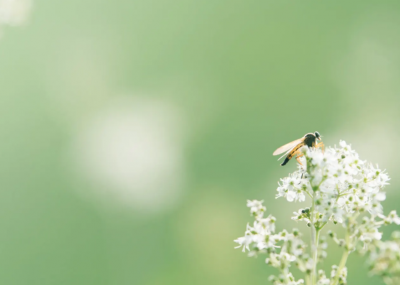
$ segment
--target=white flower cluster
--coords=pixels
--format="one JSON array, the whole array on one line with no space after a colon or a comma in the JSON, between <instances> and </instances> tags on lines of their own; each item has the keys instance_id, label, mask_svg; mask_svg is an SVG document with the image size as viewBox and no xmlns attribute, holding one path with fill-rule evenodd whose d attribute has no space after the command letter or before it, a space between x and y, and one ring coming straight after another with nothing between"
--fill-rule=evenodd
<instances>
[{"instance_id":1,"label":"white flower cluster","mask_svg":"<svg viewBox=\"0 0 400 285\"><path fill-rule=\"evenodd\" d=\"M306 247L297 229L290 233L285 230L279 233L275 233L275 217L262 218L266 208L262 205L262 201L248 201L247 205L255 219L253 226L247 225L245 236L234 241L244 250L248 249L250 257L264 252L268 254L267 264L279 269L281 274L277 277L273 276L269 279L276 285L291 284L303 284L303 279L296 281L288 269L293 264L305 273L305 282L309 285L344 285L347 281L347 270L345 266L349 254L357 249L361 253L368 252L375 265L372 271L376 274L382 271L380 267L390 268L390 273L400 273L400 253L399 240L385 243L381 241L382 233L378 231L381 226L394 223L400 225L400 219L395 210L385 215L381 204L386 198L383 188L387 185L390 179L386 172L378 167L360 159L358 154L345 141L340 141L339 147L328 148L324 151L317 149L303 148L303 156L297 170L279 181L276 198L283 197L289 202L305 202L307 195L311 201L311 205L294 212L293 221L303 221L310 227L312 235L310 247L310 253L306 253ZM338 266L333 266L329 279L322 270L317 271L317 264L327 256L327 243L324 236L320 236L321 229L329 222L342 225L346 230L345 238L338 238L336 233L329 231L329 235L343 250L343 256ZM389 255L390 250L394 251Z\"/></svg>"},{"instance_id":2,"label":"white flower cluster","mask_svg":"<svg viewBox=\"0 0 400 285\"><path fill-rule=\"evenodd\" d=\"M275 234L275 227L276 219L272 216L264 217L264 213L266 209L262 204L262 201L255 200L251 201L249 200L246 205L250 208L250 212L255 218L253 226L247 225L245 235L235 240L235 242L239 244L236 248L242 248L243 251L248 251L250 256L255 256L261 253L266 253L269 255L266 261L266 263L281 270L281 275L277 277L272 276L270 280L274 282L274 284L279 285L283 284L292 285L302 284L305 281L301 280L295 281L294 277L290 274L288 270L292 263L296 262L297 263L305 264L308 257L304 255L306 246L300 238L300 234L298 230L295 229L290 233L285 230ZM304 270L307 268L303 265Z\"/></svg>"},{"instance_id":3,"label":"white flower cluster","mask_svg":"<svg viewBox=\"0 0 400 285\"><path fill-rule=\"evenodd\" d=\"M320 150L305 149L305 155L302 161L304 166L299 165L299 169L287 177L282 179L277 190L277 197L285 197L289 202L296 201L305 201L305 195L310 196L315 204L312 215L309 208L301 209L293 215L292 220L302 220L311 226L311 222L317 228L322 228L329 220L335 223L353 222L354 218L365 213L369 214L358 227L352 227L354 236L365 242L381 238L378 228L383 224L395 223L400 225L400 219L395 212L391 212L388 216L384 216L381 202L387 197L382 190L387 184L390 179L386 172L360 159L358 154L344 141L340 141L340 147L328 148L324 153ZM377 218L381 219L385 222L374 220Z\"/></svg>"},{"instance_id":4,"label":"white flower cluster","mask_svg":"<svg viewBox=\"0 0 400 285\"><path fill-rule=\"evenodd\" d=\"M333 265L332 268L331 273L331 277L332 279L327 278L327 277L324 271L323 270L319 270L318 273L317 285L331 285L334 279L337 274L338 267L335 265ZM340 274L338 274L338 284L343 285L347 284L347 269L346 267L342 269Z\"/></svg>"},{"instance_id":5,"label":"white flower cluster","mask_svg":"<svg viewBox=\"0 0 400 285\"><path fill-rule=\"evenodd\" d=\"M333 265L332 268L331 273L331 277L333 281L337 275L338 283L338 284L343 285L347 284L347 268L345 267L340 269L340 273L339 270L339 268L335 265Z\"/></svg>"},{"instance_id":6,"label":"white flower cluster","mask_svg":"<svg viewBox=\"0 0 400 285\"><path fill-rule=\"evenodd\" d=\"M298 201L300 202L305 201L305 192L310 191L309 184L308 180L304 178L304 173L300 170L282 179L279 185L278 190L277 188L278 193L276 196L277 198L281 197L285 197L289 202Z\"/></svg>"},{"instance_id":7,"label":"white flower cluster","mask_svg":"<svg viewBox=\"0 0 400 285\"><path fill-rule=\"evenodd\" d=\"M400 231L392 232L392 240L386 241L376 241L370 245L367 251L369 258L368 262L370 266L371 273L377 275L382 276L386 284L395 285L400 284Z\"/></svg>"},{"instance_id":8,"label":"white flower cluster","mask_svg":"<svg viewBox=\"0 0 400 285\"><path fill-rule=\"evenodd\" d=\"M385 200L386 196L382 189L390 180L386 172L360 159L358 154L345 142L341 140L340 147L328 148L324 153L320 150L313 150L305 147L305 155L302 161L304 166L300 165L298 170L288 177L282 179L277 191L278 191L277 197L285 197L289 202L296 201L305 201L305 194L314 198L319 215L315 218L320 222L323 223L329 220L342 224L348 213L361 212L367 211L375 215L382 214L382 210L381 201Z\"/></svg>"}]
</instances>

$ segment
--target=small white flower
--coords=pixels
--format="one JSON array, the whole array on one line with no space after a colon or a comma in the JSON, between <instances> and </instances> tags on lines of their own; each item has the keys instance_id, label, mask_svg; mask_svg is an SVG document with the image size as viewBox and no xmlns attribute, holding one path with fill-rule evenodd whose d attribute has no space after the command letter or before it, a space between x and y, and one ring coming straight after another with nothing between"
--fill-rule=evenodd
<instances>
[{"instance_id":1,"label":"small white flower","mask_svg":"<svg viewBox=\"0 0 400 285\"><path fill-rule=\"evenodd\" d=\"M379 216L385 220L388 224L396 223L394 224L400 225L400 217L398 216L396 211L395 210L391 211L387 217L386 217L382 215Z\"/></svg>"},{"instance_id":2,"label":"small white flower","mask_svg":"<svg viewBox=\"0 0 400 285\"><path fill-rule=\"evenodd\" d=\"M266 207L262 205L263 201L253 200L247 200L247 207L251 208L250 209L251 214L255 216L262 216L264 211L266 211Z\"/></svg>"},{"instance_id":3,"label":"small white flower","mask_svg":"<svg viewBox=\"0 0 400 285\"><path fill-rule=\"evenodd\" d=\"M259 233L274 233L275 231L275 221L276 221L275 217L274 217L270 215L269 217L265 218L260 218L258 219L254 222L254 226L255 230Z\"/></svg>"},{"instance_id":4,"label":"small white flower","mask_svg":"<svg viewBox=\"0 0 400 285\"><path fill-rule=\"evenodd\" d=\"M385 200L386 200L386 193L382 192L378 192L380 193L377 193L373 195L372 196L373 200L375 200L381 202Z\"/></svg>"},{"instance_id":5,"label":"small white flower","mask_svg":"<svg viewBox=\"0 0 400 285\"><path fill-rule=\"evenodd\" d=\"M234 248L241 248L242 246L242 251L245 252L245 250L250 251L249 245L252 243L253 239L253 237L249 235L245 235L244 237L240 237L233 241L235 242L239 244L239 245Z\"/></svg>"},{"instance_id":6,"label":"small white flower","mask_svg":"<svg viewBox=\"0 0 400 285\"><path fill-rule=\"evenodd\" d=\"M323 270L319 270L318 273L318 278L317 285L329 285L331 281L326 276L324 271Z\"/></svg>"},{"instance_id":7,"label":"small white flower","mask_svg":"<svg viewBox=\"0 0 400 285\"><path fill-rule=\"evenodd\" d=\"M293 212L294 216L291 217L292 220L299 221L305 221L307 223L311 222L310 221L308 217L307 218L306 210L304 209L299 209L298 212ZM309 212L309 209L308 210Z\"/></svg>"},{"instance_id":8,"label":"small white flower","mask_svg":"<svg viewBox=\"0 0 400 285\"><path fill-rule=\"evenodd\" d=\"M277 189L278 193L275 198L284 197L290 202L297 201L301 202L305 200L305 196L304 191L308 190L309 189L309 185L307 180L302 178L303 174L299 172L295 172L293 175L289 175L289 176L282 179L280 183L278 183L279 187Z\"/></svg>"},{"instance_id":9,"label":"small white flower","mask_svg":"<svg viewBox=\"0 0 400 285\"><path fill-rule=\"evenodd\" d=\"M361 241L367 242L371 242L373 240L380 240L382 238L382 234L383 233L379 232L376 228L368 232L363 233L360 238Z\"/></svg>"},{"instance_id":10,"label":"small white flower","mask_svg":"<svg viewBox=\"0 0 400 285\"><path fill-rule=\"evenodd\" d=\"M347 144L344 140L340 140L339 145L343 148L347 150L348 149L350 149L351 151L351 147L352 146L348 145Z\"/></svg>"}]
</instances>

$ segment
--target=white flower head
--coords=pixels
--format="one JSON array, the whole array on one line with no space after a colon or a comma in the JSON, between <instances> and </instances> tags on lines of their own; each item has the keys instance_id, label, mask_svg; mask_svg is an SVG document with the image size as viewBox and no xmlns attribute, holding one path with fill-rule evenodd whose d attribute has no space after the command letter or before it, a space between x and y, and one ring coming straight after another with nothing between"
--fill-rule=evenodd
<instances>
[{"instance_id":1,"label":"white flower head","mask_svg":"<svg viewBox=\"0 0 400 285\"><path fill-rule=\"evenodd\" d=\"M382 276L387 284L400 284L400 232L394 235L392 241L384 242L382 238L381 226L391 224L400 225L400 218L395 211L391 211L388 215L384 215L382 202L387 198L383 188L389 184L390 179L385 170L381 170L378 166L361 160L357 152L346 141L340 141L338 146L328 147L324 150L305 147L301 150L304 155L296 171L281 179L278 183L276 199L282 197L289 202L304 202L310 198L312 204L293 213L292 220L305 222L311 229L312 235L311 244L307 246L298 230L276 232L276 220L274 216L262 217L266 209L260 201L248 201L248 206L255 220L252 226L248 225L244 236L235 240L237 247L249 252L249 256L255 256L261 253L267 254L266 263L280 270L281 274L277 277L271 275L270 280L275 285L296 285L305 283L302 279L296 281L290 271L291 266L296 266L301 272L305 273L307 282L311 284L322 285L347 285L347 269L341 260L339 267L333 265L330 276L326 276L325 272L321 270L317 273L317 263L322 261L326 258L328 245L324 236L320 235L322 228L329 223L339 224L346 229L344 237L339 237L333 230L328 233L335 243L345 251L342 260L347 261L347 255L355 251L369 254L371 272Z\"/></svg>"}]
</instances>

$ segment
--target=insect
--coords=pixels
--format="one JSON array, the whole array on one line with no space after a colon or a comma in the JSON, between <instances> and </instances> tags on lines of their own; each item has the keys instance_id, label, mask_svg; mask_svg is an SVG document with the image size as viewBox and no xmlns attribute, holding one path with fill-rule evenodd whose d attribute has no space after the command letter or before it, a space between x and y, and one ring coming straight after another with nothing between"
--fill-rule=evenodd
<instances>
[{"instance_id":1,"label":"insect","mask_svg":"<svg viewBox=\"0 0 400 285\"><path fill-rule=\"evenodd\" d=\"M279 160L285 156L287 156L281 165L282 166L286 165L293 156L297 155L296 160L301 164L299 158L303 156L304 154L299 150L304 146L312 147L316 148L321 147L322 151L324 151L324 145L322 141L321 140L321 135L317 131L314 133L308 133L306 134L301 138L284 145L280 147L276 150L274 151L273 155L277 155L281 154L285 152L286 153L277 160ZM321 142L317 143L317 141L318 140Z\"/></svg>"}]
</instances>

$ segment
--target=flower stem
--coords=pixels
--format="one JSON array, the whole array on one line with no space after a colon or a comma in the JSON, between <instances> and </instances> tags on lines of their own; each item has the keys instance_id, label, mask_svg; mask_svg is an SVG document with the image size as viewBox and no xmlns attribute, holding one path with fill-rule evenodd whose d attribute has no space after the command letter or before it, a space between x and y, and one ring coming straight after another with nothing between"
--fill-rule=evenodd
<instances>
[{"instance_id":1,"label":"flower stem","mask_svg":"<svg viewBox=\"0 0 400 285\"><path fill-rule=\"evenodd\" d=\"M345 239L346 244L344 250L346 251L344 251L340 262L335 276L333 280L332 285L337 285L338 283L341 272L344 268L346 264L348 256L349 256L350 252L350 243L351 245L350 236L350 230L348 225ZM356 219L358 216L358 214L356 214L354 218Z\"/></svg>"},{"instance_id":2,"label":"flower stem","mask_svg":"<svg viewBox=\"0 0 400 285\"><path fill-rule=\"evenodd\" d=\"M339 265L335 276L333 280L333 281L332 285L337 285L341 272L345 266L347 259L349 255L349 252L346 248L343 254Z\"/></svg>"},{"instance_id":3,"label":"flower stem","mask_svg":"<svg viewBox=\"0 0 400 285\"><path fill-rule=\"evenodd\" d=\"M323 182L326 178L323 178L317 187L317 189L313 189L314 192L311 198L312 202L311 211L310 209L311 235L311 254L313 261L313 268L312 268L310 280L312 285L316 285L317 283L317 269L318 255L319 233L321 228L316 228L315 225L315 192L319 190L319 188ZM311 163L310 159L307 159L307 171L310 176L310 170L312 166Z\"/></svg>"},{"instance_id":4,"label":"flower stem","mask_svg":"<svg viewBox=\"0 0 400 285\"><path fill-rule=\"evenodd\" d=\"M315 215L314 211L315 209L315 205L314 196L312 200L311 215L311 237L312 235L311 242L311 247L313 263L313 268L311 274L311 283L312 285L316 285L317 283L317 271L318 253L319 237L320 229L315 227L314 217Z\"/></svg>"},{"instance_id":5,"label":"flower stem","mask_svg":"<svg viewBox=\"0 0 400 285\"><path fill-rule=\"evenodd\" d=\"M312 285L310 275L308 274L307 273L305 278L306 280L306 285Z\"/></svg>"},{"instance_id":6,"label":"flower stem","mask_svg":"<svg viewBox=\"0 0 400 285\"><path fill-rule=\"evenodd\" d=\"M312 236L313 234L312 243L312 251L313 265L312 274L311 272L312 280L312 284L315 285L317 284L317 270L318 254L319 236L319 230L315 229L314 225L313 227L313 231Z\"/></svg>"}]
</instances>

